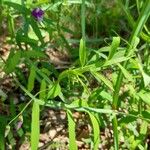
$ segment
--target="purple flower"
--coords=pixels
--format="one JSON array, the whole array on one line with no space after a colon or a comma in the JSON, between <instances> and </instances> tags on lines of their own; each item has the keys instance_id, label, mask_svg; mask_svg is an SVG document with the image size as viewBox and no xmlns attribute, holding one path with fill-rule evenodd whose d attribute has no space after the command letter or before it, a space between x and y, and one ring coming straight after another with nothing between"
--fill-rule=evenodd
<instances>
[{"instance_id":1,"label":"purple flower","mask_svg":"<svg viewBox=\"0 0 150 150\"><path fill-rule=\"evenodd\" d=\"M40 8L35 8L34 10L33 8L32 15L37 21L42 21L44 15L44 11Z\"/></svg>"}]
</instances>

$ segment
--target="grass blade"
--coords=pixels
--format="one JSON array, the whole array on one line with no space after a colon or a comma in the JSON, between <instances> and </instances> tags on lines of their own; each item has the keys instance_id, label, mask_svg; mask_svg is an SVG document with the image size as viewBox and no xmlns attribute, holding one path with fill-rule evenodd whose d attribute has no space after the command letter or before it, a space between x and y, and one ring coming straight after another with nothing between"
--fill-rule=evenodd
<instances>
[{"instance_id":1,"label":"grass blade","mask_svg":"<svg viewBox=\"0 0 150 150\"><path fill-rule=\"evenodd\" d=\"M46 97L46 83L44 79L41 81L40 90L39 99L45 99Z\"/></svg>"},{"instance_id":2,"label":"grass blade","mask_svg":"<svg viewBox=\"0 0 150 150\"><path fill-rule=\"evenodd\" d=\"M111 50L110 48L108 59L111 59L115 53L118 47L119 47L120 41L120 37L113 37L113 40L111 46Z\"/></svg>"},{"instance_id":3,"label":"grass blade","mask_svg":"<svg viewBox=\"0 0 150 150\"><path fill-rule=\"evenodd\" d=\"M119 146L118 135L118 131L117 126L118 128L118 123L116 115L115 115L112 121L113 127L113 131L114 137L113 135L114 139L114 144L115 150L119 150Z\"/></svg>"},{"instance_id":4,"label":"grass blade","mask_svg":"<svg viewBox=\"0 0 150 150\"><path fill-rule=\"evenodd\" d=\"M79 149L77 147L76 140L75 136L76 138L75 131L75 121L73 120L73 116L71 111L69 110L67 110L68 124L68 126L69 130L68 128L69 134L69 150L75 150Z\"/></svg>"},{"instance_id":5,"label":"grass blade","mask_svg":"<svg viewBox=\"0 0 150 150\"><path fill-rule=\"evenodd\" d=\"M104 82L104 84L110 88L110 89L114 91L112 83L106 78L102 75L99 73L95 72L91 72L94 77L95 77L98 82L102 82L100 81Z\"/></svg>"},{"instance_id":6,"label":"grass blade","mask_svg":"<svg viewBox=\"0 0 150 150\"><path fill-rule=\"evenodd\" d=\"M85 0L82 0L81 9L81 23L82 33L82 37L85 41Z\"/></svg>"},{"instance_id":7,"label":"grass blade","mask_svg":"<svg viewBox=\"0 0 150 150\"><path fill-rule=\"evenodd\" d=\"M48 97L46 98L54 98L60 94L61 90L61 88L58 82L54 83L50 88L50 89L48 93Z\"/></svg>"},{"instance_id":8,"label":"grass blade","mask_svg":"<svg viewBox=\"0 0 150 150\"><path fill-rule=\"evenodd\" d=\"M84 66L86 62L86 56L87 58L86 49L85 42L82 38L80 41L79 55L80 62L81 66Z\"/></svg>"},{"instance_id":9,"label":"grass blade","mask_svg":"<svg viewBox=\"0 0 150 150\"><path fill-rule=\"evenodd\" d=\"M30 70L30 75L29 75L27 88L30 93L33 89L34 87L35 78L36 76L36 72L33 65Z\"/></svg>"},{"instance_id":10,"label":"grass blade","mask_svg":"<svg viewBox=\"0 0 150 150\"><path fill-rule=\"evenodd\" d=\"M97 150L98 149L100 141L100 134L99 123L97 119L92 113L88 112L89 116L90 117L93 128L94 142L94 148L92 149Z\"/></svg>"},{"instance_id":11,"label":"grass blade","mask_svg":"<svg viewBox=\"0 0 150 150\"><path fill-rule=\"evenodd\" d=\"M39 119L40 111L39 104L34 101L32 109L32 116L31 131L31 149L33 150L37 150L38 148L39 141L40 129Z\"/></svg>"}]
</instances>

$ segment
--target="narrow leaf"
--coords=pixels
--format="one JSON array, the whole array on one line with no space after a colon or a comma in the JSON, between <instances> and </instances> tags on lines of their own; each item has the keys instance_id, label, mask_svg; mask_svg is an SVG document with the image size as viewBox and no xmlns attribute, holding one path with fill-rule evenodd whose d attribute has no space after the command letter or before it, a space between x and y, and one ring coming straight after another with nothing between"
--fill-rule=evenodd
<instances>
[{"instance_id":1,"label":"narrow leaf","mask_svg":"<svg viewBox=\"0 0 150 150\"><path fill-rule=\"evenodd\" d=\"M30 70L30 75L29 75L27 88L30 93L33 89L34 87L35 78L36 76L36 72L33 65Z\"/></svg>"},{"instance_id":2,"label":"narrow leaf","mask_svg":"<svg viewBox=\"0 0 150 150\"><path fill-rule=\"evenodd\" d=\"M34 32L38 38L40 40L41 44L45 44L44 43L43 37L39 28L36 21L32 18L31 17L29 21L32 28Z\"/></svg>"},{"instance_id":3,"label":"narrow leaf","mask_svg":"<svg viewBox=\"0 0 150 150\"><path fill-rule=\"evenodd\" d=\"M117 63L123 62L128 60L129 58L130 60L130 57L126 57L122 56L123 57L114 58L114 57L111 59L106 61L104 65L104 66L115 65Z\"/></svg>"},{"instance_id":4,"label":"narrow leaf","mask_svg":"<svg viewBox=\"0 0 150 150\"><path fill-rule=\"evenodd\" d=\"M97 72L91 72L94 77L95 77L98 82L102 82L100 81L104 82L104 84L110 88L112 90L114 90L113 87L112 83L106 78L104 76Z\"/></svg>"},{"instance_id":5,"label":"narrow leaf","mask_svg":"<svg viewBox=\"0 0 150 150\"><path fill-rule=\"evenodd\" d=\"M113 132L114 136L113 134L114 140L114 148L115 150L119 150L119 142L118 135L118 131L117 126L118 128L118 122L116 116L117 115L115 115L112 121L113 127Z\"/></svg>"},{"instance_id":6,"label":"narrow leaf","mask_svg":"<svg viewBox=\"0 0 150 150\"><path fill-rule=\"evenodd\" d=\"M67 110L68 124L69 139L69 150L77 150L78 149L77 146L76 141L75 126L75 122L73 118L72 112L69 110Z\"/></svg>"},{"instance_id":7,"label":"narrow leaf","mask_svg":"<svg viewBox=\"0 0 150 150\"><path fill-rule=\"evenodd\" d=\"M85 42L82 38L80 41L79 55L80 62L81 66L84 66L86 62L86 56L87 58L86 49Z\"/></svg>"},{"instance_id":8,"label":"narrow leaf","mask_svg":"<svg viewBox=\"0 0 150 150\"><path fill-rule=\"evenodd\" d=\"M132 75L120 64L117 64L121 70L125 77L128 81L133 81Z\"/></svg>"},{"instance_id":9,"label":"narrow leaf","mask_svg":"<svg viewBox=\"0 0 150 150\"><path fill-rule=\"evenodd\" d=\"M61 87L60 87L59 83L54 83L50 89L48 93L48 98L54 98L59 95L61 91Z\"/></svg>"},{"instance_id":10,"label":"narrow leaf","mask_svg":"<svg viewBox=\"0 0 150 150\"><path fill-rule=\"evenodd\" d=\"M143 90L141 90L138 94L139 96L143 101L149 105L150 105L150 93Z\"/></svg>"},{"instance_id":11,"label":"narrow leaf","mask_svg":"<svg viewBox=\"0 0 150 150\"><path fill-rule=\"evenodd\" d=\"M95 115L90 112L88 112L89 116L90 117L93 128L93 133L94 139L93 143L94 141L94 148L92 149L97 150L100 148L98 148L100 143L100 131L99 124L97 118L94 116Z\"/></svg>"},{"instance_id":12,"label":"narrow leaf","mask_svg":"<svg viewBox=\"0 0 150 150\"><path fill-rule=\"evenodd\" d=\"M18 64L20 60L21 55L21 51L17 51L15 54L13 50L13 53L9 54L12 56L9 56L6 62L6 64L4 70L6 73L10 73L14 71L15 68Z\"/></svg>"},{"instance_id":13,"label":"narrow leaf","mask_svg":"<svg viewBox=\"0 0 150 150\"><path fill-rule=\"evenodd\" d=\"M39 104L34 101L32 109L32 116L31 131L31 149L33 150L37 150L38 148L39 140L40 130L39 117L40 113L39 108Z\"/></svg>"},{"instance_id":14,"label":"narrow leaf","mask_svg":"<svg viewBox=\"0 0 150 150\"><path fill-rule=\"evenodd\" d=\"M111 59L115 53L120 44L120 37L113 37L113 40L111 46L111 50L110 48L108 59Z\"/></svg>"},{"instance_id":15,"label":"narrow leaf","mask_svg":"<svg viewBox=\"0 0 150 150\"><path fill-rule=\"evenodd\" d=\"M28 51L24 51L22 55L25 57L32 58L46 58L46 56L42 51L30 50Z\"/></svg>"},{"instance_id":16,"label":"narrow leaf","mask_svg":"<svg viewBox=\"0 0 150 150\"><path fill-rule=\"evenodd\" d=\"M46 97L46 83L44 79L41 81L40 91L39 98L41 99L45 99Z\"/></svg>"},{"instance_id":17,"label":"narrow leaf","mask_svg":"<svg viewBox=\"0 0 150 150\"><path fill-rule=\"evenodd\" d=\"M9 7L13 7L14 9L15 10L16 10L23 14L24 12L24 11L28 14L30 14L30 10L23 6L19 4L9 1L5 1L4 4L8 5Z\"/></svg>"}]
</instances>

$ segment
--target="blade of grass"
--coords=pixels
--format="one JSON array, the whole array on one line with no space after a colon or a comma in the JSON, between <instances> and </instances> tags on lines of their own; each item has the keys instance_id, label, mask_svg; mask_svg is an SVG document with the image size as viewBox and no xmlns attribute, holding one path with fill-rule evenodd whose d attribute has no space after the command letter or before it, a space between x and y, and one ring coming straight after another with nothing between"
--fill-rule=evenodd
<instances>
[{"instance_id":1,"label":"blade of grass","mask_svg":"<svg viewBox=\"0 0 150 150\"><path fill-rule=\"evenodd\" d=\"M113 134L114 142L114 144L115 150L119 150L119 142L118 135L118 131L117 126L118 128L118 123L116 115L115 115L112 121L113 127L113 132L114 136Z\"/></svg>"},{"instance_id":2,"label":"blade of grass","mask_svg":"<svg viewBox=\"0 0 150 150\"><path fill-rule=\"evenodd\" d=\"M106 78L101 74L97 72L91 71L92 75L94 76L97 81L101 83L101 81L105 83L104 84L108 87L113 91L114 91L113 84Z\"/></svg>"},{"instance_id":3,"label":"blade of grass","mask_svg":"<svg viewBox=\"0 0 150 150\"><path fill-rule=\"evenodd\" d=\"M80 63L82 67L85 65L87 56L86 53L86 51L85 40L81 39L80 42L79 55Z\"/></svg>"},{"instance_id":4,"label":"blade of grass","mask_svg":"<svg viewBox=\"0 0 150 150\"><path fill-rule=\"evenodd\" d=\"M100 136L99 123L97 119L94 115L95 114L93 114L90 112L88 112L89 116L90 117L93 128L94 144L94 148L92 149L97 150L98 149L100 141Z\"/></svg>"},{"instance_id":5,"label":"blade of grass","mask_svg":"<svg viewBox=\"0 0 150 150\"><path fill-rule=\"evenodd\" d=\"M39 99L43 99L43 101L46 97L46 85L47 87L45 80L44 79L41 81L40 90L41 91L39 95Z\"/></svg>"},{"instance_id":6,"label":"blade of grass","mask_svg":"<svg viewBox=\"0 0 150 150\"><path fill-rule=\"evenodd\" d=\"M31 66L30 70L30 74L28 80L27 88L30 93L32 91L34 87L34 85L36 74L36 70L35 72L34 66Z\"/></svg>"},{"instance_id":7,"label":"blade of grass","mask_svg":"<svg viewBox=\"0 0 150 150\"><path fill-rule=\"evenodd\" d=\"M67 110L68 124L68 126L69 130L68 128L69 134L69 150L77 150L78 149L77 146L76 142L75 127L75 121L73 120L73 116L71 111L69 110Z\"/></svg>"},{"instance_id":8,"label":"blade of grass","mask_svg":"<svg viewBox=\"0 0 150 150\"><path fill-rule=\"evenodd\" d=\"M40 111L39 104L34 101L32 109L32 116L31 131L31 149L33 150L37 150L38 148L39 141L40 129L39 117Z\"/></svg>"},{"instance_id":9,"label":"blade of grass","mask_svg":"<svg viewBox=\"0 0 150 150\"><path fill-rule=\"evenodd\" d=\"M85 40L85 0L82 0L81 9L81 22L82 36L83 40Z\"/></svg>"},{"instance_id":10,"label":"blade of grass","mask_svg":"<svg viewBox=\"0 0 150 150\"><path fill-rule=\"evenodd\" d=\"M118 47L119 47L120 41L120 37L113 37L113 40L111 46L111 50L110 48L108 59L111 59L115 53Z\"/></svg>"}]
</instances>

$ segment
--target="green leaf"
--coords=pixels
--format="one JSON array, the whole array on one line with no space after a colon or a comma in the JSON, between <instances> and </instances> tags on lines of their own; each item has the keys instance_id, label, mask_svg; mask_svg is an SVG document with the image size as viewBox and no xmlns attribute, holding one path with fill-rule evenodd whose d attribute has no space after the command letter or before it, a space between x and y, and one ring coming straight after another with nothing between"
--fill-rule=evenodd
<instances>
[{"instance_id":1,"label":"green leaf","mask_svg":"<svg viewBox=\"0 0 150 150\"><path fill-rule=\"evenodd\" d=\"M17 35L17 39L18 41L16 42L20 43L18 42L23 42L32 46L32 45L37 46L38 42L37 40L30 38L27 36L20 35L18 31Z\"/></svg>"},{"instance_id":2,"label":"green leaf","mask_svg":"<svg viewBox=\"0 0 150 150\"><path fill-rule=\"evenodd\" d=\"M121 70L125 77L128 81L132 81L133 83L133 79L132 76L121 64L117 64Z\"/></svg>"},{"instance_id":3,"label":"green leaf","mask_svg":"<svg viewBox=\"0 0 150 150\"><path fill-rule=\"evenodd\" d=\"M95 73L94 71L90 73L95 77L97 81L101 83L101 81L103 81L105 85L109 87L110 89L114 91L114 89L112 83L106 78L102 75L100 73L96 72Z\"/></svg>"},{"instance_id":4,"label":"green leaf","mask_svg":"<svg viewBox=\"0 0 150 150\"><path fill-rule=\"evenodd\" d=\"M113 37L113 40L111 46L111 50L110 48L108 59L111 59L114 55L116 51L120 44L120 37Z\"/></svg>"},{"instance_id":5,"label":"green leaf","mask_svg":"<svg viewBox=\"0 0 150 150\"><path fill-rule=\"evenodd\" d=\"M5 135L6 123L6 119L4 118L0 118L0 126L1 124L0 133L0 150L5 150Z\"/></svg>"},{"instance_id":6,"label":"green leaf","mask_svg":"<svg viewBox=\"0 0 150 150\"><path fill-rule=\"evenodd\" d=\"M101 97L102 95L102 99L103 98L110 101L111 102L112 102L112 98L113 99L110 93L106 91L103 89L104 90L99 93L100 95Z\"/></svg>"},{"instance_id":7,"label":"green leaf","mask_svg":"<svg viewBox=\"0 0 150 150\"><path fill-rule=\"evenodd\" d=\"M41 81L40 91L39 98L41 99L45 99L46 97L46 83L44 79Z\"/></svg>"},{"instance_id":8,"label":"green leaf","mask_svg":"<svg viewBox=\"0 0 150 150\"><path fill-rule=\"evenodd\" d=\"M150 85L150 76L144 72L142 72L142 74L144 82L145 87L148 87L146 86Z\"/></svg>"},{"instance_id":9,"label":"green leaf","mask_svg":"<svg viewBox=\"0 0 150 150\"><path fill-rule=\"evenodd\" d=\"M129 51L128 56L132 55L136 50L136 48L138 45L140 41L140 39L136 36L133 37L132 46L131 44L130 53Z\"/></svg>"},{"instance_id":10,"label":"green leaf","mask_svg":"<svg viewBox=\"0 0 150 150\"><path fill-rule=\"evenodd\" d=\"M86 56L87 58L86 49L85 42L82 38L80 41L79 55L80 62L81 66L84 66L86 62Z\"/></svg>"},{"instance_id":11,"label":"green leaf","mask_svg":"<svg viewBox=\"0 0 150 150\"><path fill-rule=\"evenodd\" d=\"M32 109L32 115L31 130L31 149L33 150L37 150L38 148L39 140L40 130L40 126L39 119L40 111L39 104L34 101Z\"/></svg>"},{"instance_id":12,"label":"green leaf","mask_svg":"<svg viewBox=\"0 0 150 150\"><path fill-rule=\"evenodd\" d=\"M99 123L96 117L95 116L95 115L88 111L89 117L90 117L93 128L93 133L94 139L93 143L94 141L94 148L92 149L97 150L100 148L98 148L100 143L100 130Z\"/></svg>"},{"instance_id":13,"label":"green leaf","mask_svg":"<svg viewBox=\"0 0 150 150\"><path fill-rule=\"evenodd\" d=\"M144 72L142 63L141 62L139 59L136 59L136 60L138 64L139 69L143 77L143 79L145 87L149 85L150 83L150 76Z\"/></svg>"},{"instance_id":14,"label":"green leaf","mask_svg":"<svg viewBox=\"0 0 150 150\"><path fill-rule=\"evenodd\" d=\"M30 24L34 32L40 41L43 46L44 42L43 37L39 28L36 21L31 17L29 21Z\"/></svg>"},{"instance_id":15,"label":"green leaf","mask_svg":"<svg viewBox=\"0 0 150 150\"><path fill-rule=\"evenodd\" d=\"M119 150L119 144L118 131L118 122L116 116L117 115L115 115L112 121L113 129L114 145L114 148L115 150Z\"/></svg>"},{"instance_id":16,"label":"green leaf","mask_svg":"<svg viewBox=\"0 0 150 150\"><path fill-rule=\"evenodd\" d=\"M12 2L8 1L6 1L3 3L9 6L9 7L13 7L14 9L14 10L18 11L23 14L25 13L30 14L31 13L29 9L28 9L22 5Z\"/></svg>"},{"instance_id":17,"label":"green leaf","mask_svg":"<svg viewBox=\"0 0 150 150\"><path fill-rule=\"evenodd\" d=\"M7 60L6 63L4 70L6 73L10 73L14 71L15 68L18 64L20 60L21 55L21 51L17 51L16 54L13 49L11 53L10 54L10 55Z\"/></svg>"},{"instance_id":18,"label":"green leaf","mask_svg":"<svg viewBox=\"0 0 150 150\"><path fill-rule=\"evenodd\" d=\"M27 88L30 93L33 89L34 87L35 78L36 76L36 72L34 66L31 66L30 71L30 75L29 75Z\"/></svg>"},{"instance_id":19,"label":"green leaf","mask_svg":"<svg viewBox=\"0 0 150 150\"><path fill-rule=\"evenodd\" d=\"M137 120L137 118L133 116L124 116L126 117L122 117L118 122L120 124L127 124L133 122Z\"/></svg>"},{"instance_id":20,"label":"green leaf","mask_svg":"<svg viewBox=\"0 0 150 150\"><path fill-rule=\"evenodd\" d=\"M106 61L104 65L104 66L115 65L117 63L123 62L128 60L129 58L130 60L130 57L126 57L122 56L123 57L114 58L114 57L111 59Z\"/></svg>"},{"instance_id":21,"label":"green leaf","mask_svg":"<svg viewBox=\"0 0 150 150\"><path fill-rule=\"evenodd\" d=\"M34 50L30 50L28 51L24 51L22 52L22 56L28 58L46 58L46 55L41 51Z\"/></svg>"},{"instance_id":22,"label":"green leaf","mask_svg":"<svg viewBox=\"0 0 150 150\"><path fill-rule=\"evenodd\" d=\"M142 116L146 119L150 119L150 111L145 111L147 110L143 111L142 112Z\"/></svg>"},{"instance_id":23,"label":"green leaf","mask_svg":"<svg viewBox=\"0 0 150 150\"><path fill-rule=\"evenodd\" d=\"M73 118L72 112L69 110L67 110L68 125L69 139L69 150L77 150L77 148L78 150L76 141L75 128L75 122Z\"/></svg>"},{"instance_id":24,"label":"green leaf","mask_svg":"<svg viewBox=\"0 0 150 150\"><path fill-rule=\"evenodd\" d=\"M145 121L143 121L141 125L140 133L141 135L146 135L147 131L148 123ZM144 137L145 137L146 136L144 136Z\"/></svg>"},{"instance_id":25,"label":"green leaf","mask_svg":"<svg viewBox=\"0 0 150 150\"><path fill-rule=\"evenodd\" d=\"M146 104L150 105L150 92L147 92L143 90L141 90L138 94L138 95Z\"/></svg>"},{"instance_id":26,"label":"green leaf","mask_svg":"<svg viewBox=\"0 0 150 150\"><path fill-rule=\"evenodd\" d=\"M48 97L46 97L51 99L54 98L60 94L61 90L61 88L58 82L57 82L53 84L51 88L50 86L50 89L48 93Z\"/></svg>"}]
</instances>

